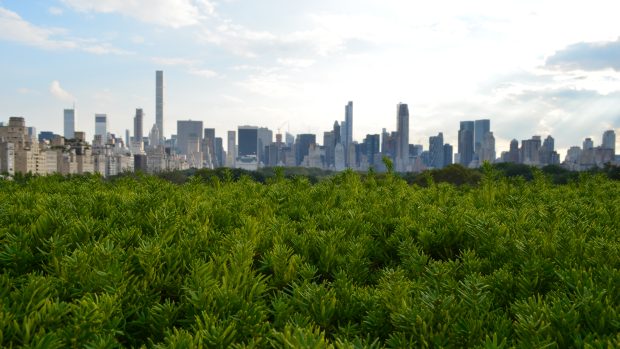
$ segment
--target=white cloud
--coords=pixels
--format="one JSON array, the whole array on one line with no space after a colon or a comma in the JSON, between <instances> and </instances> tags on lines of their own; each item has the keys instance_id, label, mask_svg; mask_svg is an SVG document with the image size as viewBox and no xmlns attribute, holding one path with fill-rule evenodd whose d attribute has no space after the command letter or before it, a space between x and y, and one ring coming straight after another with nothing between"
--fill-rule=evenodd
<instances>
[{"instance_id":1,"label":"white cloud","mask_svg":"<svg viewBox=\"0 0 620 349\"><path fill-rule=\"evenodd\" d=\"M48 49L72 49L77 47L76 43L71 41L54 39L55 36L64 33L64 30L56 28L44 28L36 26L26 21L16 13L7 9L0 7L0 40L12 41L26 44L32 46Z\"/></svg>"},{"instance_id":2,"label":"white cloud","mask_svg":"<svg viewBox=\"0 0 620 349\"><path fill-rule=\"evenodd\" d=\"M70 93L62 88L59 81L58 80L54 80L50 85L49 90L52 95L56 98L62 101L67 102L73 102L76 100L74 96Z\"/></svg>"},{"instance_id":3,"label":"white cloud","mask_svg":"<svg viewBox=\"0 0 620 349\"><path fill-rule=\"evenodd\" d=\"M218 76L218 73L214 71L206 69L193 69L189 71L192 74L196 76L207 78L212 78Z\"/></svg>"},{"instance_id":4,"label":"white cloud","mask_svg":"<svg viewBox=\"0 0 620 349\"><path fill-rule=\"evenodd\" d=\"M61 8L57 7L49 7L48 11L51 15L58 16L62 15L63 14L63 10Z\"/></svg>"},{"instance_id":5,"label":"white cloud","mask_svg":"<svg viewBox=\"0 0 620 349\"><path fill-rule=\"evenodd\" d=\"M167 27L177 28L195 25L214 15L215 8L212 2L208 0L96 0L61 0L68 6L80 12L113 13L119 13L123 15L137 19L141 21Z\"/></svg>"},{"instance_id":6,"label":"white cloud","mask_svg":"<svg viewBox=\"0 0 620 349\"><path fill-rule=\"evenodd\" d=\"M194 66L199 64L200 62L197 60L178 57L152 57L151 60L154 63L158 65L171 66Z\"/></svg>"}]
</instances>

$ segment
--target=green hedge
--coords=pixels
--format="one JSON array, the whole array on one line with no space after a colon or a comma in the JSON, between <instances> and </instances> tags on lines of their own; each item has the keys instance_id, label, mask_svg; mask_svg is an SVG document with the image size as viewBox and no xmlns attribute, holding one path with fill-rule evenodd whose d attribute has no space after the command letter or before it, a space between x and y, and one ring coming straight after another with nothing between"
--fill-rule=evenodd
<instances>
[{"instance_id":1,"label":"green hedge","mask_svg":"<svg viewBox=\"0 0 620 349\"><path fill-rule=\"evenodd\" d=\"M134 175L107 181L95 176L65 178L57 176L28 178L20 181L0 181L0 347L67 348L151 347L156 348L363 348L448 347L511 348L620 347L620 183L601 176L584 175L559 187L541 173L534 172L532 181L504 177L488 166L476 186L455 186L427 179L421 188L391 174L361 176L349 171L314 183L303 177L288 178L278 171L263 184L245 176L210 176L199 173L182 186L152 176Z\"/></svg>"}]
</instances>

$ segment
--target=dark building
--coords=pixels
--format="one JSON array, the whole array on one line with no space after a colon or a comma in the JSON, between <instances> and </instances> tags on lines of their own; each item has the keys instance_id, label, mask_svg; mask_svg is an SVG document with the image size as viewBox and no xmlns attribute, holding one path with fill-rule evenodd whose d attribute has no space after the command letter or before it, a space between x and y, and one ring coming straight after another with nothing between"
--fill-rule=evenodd
<instances>
[{"instance_id":1,"label":"dark building","mask_svg":"<svg viewBox=\"0 0 620 349\"><path fill-rule=\"evenodd\" d=\"M361 153L365 155L368 161L369 165L373 166L377 157L380 153L380 148L381 138L379 134L368 134L364 140L361 149Z\"/></svg>"},{"instance_id":2,"label":"dark building","mask_svg":"<svg viewBox=\"0 0 620 349\"><path fill-rule=\"evenodd\" d=\"M215 140L215 154L217 161L216 167L223 167L224 165L224 156L223 143L223 139L220 137L216 137Z\"/></svg>"},{"instance_id":3,"label":"dark building","mask_svg":"<svg viewBox=\"0 0 620 349\"><path fill-rule=\"evenodd\" d=\"M449 144L445 143L443 147L444 163L444 167L449 165L453 164L453 146Z\"/></svg>"},{"instance_id":4,"label":"dark building","mask_svg":"<svg viewBox=\"0 0 620 349\"><path fill-rule=\"evenodd\" d=\"M256 156L258 159L258 128L250 126L240 126L238 129L238 157L251 156Z\"/></svg>"},{"instance_id":5,"label":"dark building","mask_svg":"<svg viewBox=\"0 0 620 349\"><path fill-rule=\"evenodd\" d=\"M305 156L309 155L309 149L311 144L316 144L316 135L312 134L301 134L297 135L295 144L296 154L296 165L299 166L303 161Z\"/></svg>"},{"instance_id":6,"label":"dark building","mask_svg":"<svg viewBox=\"0 0 620 349\"><path fill-rule=\"evenodd\" d=\"M45 141L46 140L50 142L52 142L54 138L55 134L51 131L41 131L38 136L38 141L41 142Z\"/></svg>"},{"instance_id":7,"label":"dark building","mask_svg":"<svg viewBox=\"0 0 620 349\"><path fill-rule=\"evenodd\" d=\"M460 127L458 135L458 145L459 163L466 167L470 164L473 159L474 149L474 131L475 125L474 121L460 121Z\"/></svg>"}]
</instances>

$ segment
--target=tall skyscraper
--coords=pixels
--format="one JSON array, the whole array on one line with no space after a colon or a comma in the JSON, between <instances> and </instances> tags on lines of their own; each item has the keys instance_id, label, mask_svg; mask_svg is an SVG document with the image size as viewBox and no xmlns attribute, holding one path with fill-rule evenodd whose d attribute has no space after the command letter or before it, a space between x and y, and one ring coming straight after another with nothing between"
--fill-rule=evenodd
<instances>
[{"instance_id":1,"label":"tall skyscraper","mask_svg":"<svg viewBox=\"0 0 620 349\"><path fill-rule=\"evenodd\" d=\"M614 154L615 154L616 144L616 136L615 131L611 130L608 130L603 133L602 144L602 148L607 149L612 149Z\"/></svg>"},{"instance_id":2,"label":"tall skyscraper","mask_svg":"<svg viewBox=\"0 0 620 349\"><path fill-rule=\"evenodd\" d=\"M67 139L72 139L76 136L74 134L75 132L75 109L64 109L64 138Z\"/></svg>"},{"instance_id":3,"label":"tall skyscraper","mask_svg":"<svg viewBox=\"0 0 620 349\"><path fill-rule=\"evenodd\" d=\"M352 132L353 126L353 102L349 101L347 105L345 107L345 113L346 131L345 136L346 134L346 138L345 142L346 146L347 146L353 142Z\"/></svg>"},{"instance_id":4,"label":"tall skyscraper","mask_svg":"<svg viewBox=\"0 0 620 349\"><path fill-rule=\"evenodd\" d=\"M311 145L316 144L316 135L312 134L299 134L296 138L295 146L296 154L296 164L297 166L301 165L305 157L309 154L309 150Z\"/></svg>"},{"instance_id":5,"label":"tall skyscraper","mask_svg":"<svg viewBox=\"0 0 620 349\"><path fill-rule=\"evenodd\" d=\"M592 139L590 138L586 138L583 142L583 150L587 150L592 149L594 148L594 144Z\"/></svg>"},{"instance_id":6,"label":"tall skyscraper","mask_svg":"<svg viewBox=\"0 0 620 349\"><path fill-rule=\"evenodd\" d=\"M238 129L238 150L237 148L239 158L243 157L254 156L258 159L258 127L252 126L239 126Z\"/></svg>"},{"instance_id":7,"label":"tall skyscraper","mask_svg":"<svg viewBox=\"0 0 620 349\"><path fill-rule=\"evenodd\" d=\"M156 124L160 134L160 143L163 144L164 136L164 123L163 106L164 108L163 94L164 90L163 85L163 71L156 71Z\"/></svg>"},{"instance_id":8,"label":"tall skyscraper","mask_svg":"<svg viewBox=\"0 0 620 349\"><path fill-rule=\"evenodd\" d=\"M143 110L141 109L136 109L134 120L134 142L142 142L143 140Z\"/></svg>"},{"instance_id":9,"label":"tall skyscraper","mask_svg":"<svg viewBox=\"0 0 620 349\"><path fill-rule=\"evenodd\" d=\"M453 146L449 144L445 143L443 148L444 158L444 167L453 164Z\"/></svg>"},{"instance_id":10,"label":"tall skyscraper","mask_svg":"<svg viewBox=\"0 0 620 349\"><path fill-rule=\"evenodd\" d=\"M237 155L236 144L236 132L234 131L228 131L227 134L227 157L226 166L229 167L234 168Z\"/></svg>"},{"instance_id":11,"label":"tall skyscraper","mask_svg":"<svg viewBox=\"0 0 620 349\"><path fill-rule=\"evenodd\" d=\"M459 160L460 164L466 167L470 164L473 158L474 148L474 121L461 121L458 136L458 148Z\"/></svg>"},{"instance_id":12,"label":"tall skyscraper","mask_svg":"<svg viewBox=\"0 0 620 349\"><path fill-rule=\"evenodd\" d=\"M474 123L474 151L477 155L479 153L483 143L484 137L486 133L490 132L490 119L483 119L481 120L476 120Z\"/></svg>"},{"instance_id":13,"label":"tall skyscraper","mask_svg":"<svg viewBox=\"0 0 620 349\"><path fill-rule=\"evenodd\" d=\"M105 143L107 140L108 127L107 122L107 115L105 114L95 114L95 136L101 136L103 142Z\"/></svg>"},{"instance_id":14,"label":"tall skyscraper","mask_svg":"<svg viewBox=\"0 0 620 349\"><path fill-rule=\"evenodd\" d=\"M264 127L260 127L257 134L258 140L258 161L265 163L267 156L267 152L266 148L273 142L273 131L268 129Z\"/></svg>"},{"instance_id":15,"label":"tall skyscraper","mask_svg":"<svg viewBox=\"0 0 620 349\"><path fill-rule=\"evenodd\" d=\"M400 171L406 171L409 160L409 112L407 104L399 103L397 106L397 133L396 162L396 169Z\"/></svg>"},{"instance_id":16,"label":"tall skyscraper","mask_svg":"<svg viewBox=\"0 0 620 349\"><path fill-rule=\"evenodd\" d=\"M177 148L179 154L189 155L196 152L196 148L199 148L202 139L203 125L203 121L182 120L178 120L177 123Z\"/></svg>"},{"instance_id":17,"label":"tall skyscraper","mask_svg":"<svg viewBox=\"0 0 620 349\"><path fill-rule=\"evenodd\" d=\"M437 136L433 136L429 137L429 165L436 169L440 169L444 167L444 149L443 134L440 132Z\"/></svg>"}]
</instances>

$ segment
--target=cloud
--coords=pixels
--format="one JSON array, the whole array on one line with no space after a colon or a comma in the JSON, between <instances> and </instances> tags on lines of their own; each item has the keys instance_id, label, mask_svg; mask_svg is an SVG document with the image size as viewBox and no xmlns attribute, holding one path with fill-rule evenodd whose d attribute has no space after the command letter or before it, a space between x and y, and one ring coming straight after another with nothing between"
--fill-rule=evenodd
<instances>
[{"instance_id":1,"label":"cloud","mask_svg":"<svg viewBox=\"0 0 620 349\"><path fill-rule=\"evenodd\" d=\"M188 26L196 25L215 14L215 7L210 0L132 0L128 1L124 0L62 0L64 4L80 12L111 13L118 13L145 22L167 27L178 28Z\"/></svg>"},{"instance_id":2,"label":"cloud","mask_svg":"<svg viewBox=\"0 0 620 349\"><path fill-rule=\"evenodd\" d=\"M582 42L571 45L557 52L546 60L546 67L567 71L581 70L588 71L597 71L609 69L620 71L620 39L615 41L597 42Z\"/></svg>"},{"instance_id":3,"label":"cloud","mask_svg":"<svg viewBox=\"0 0 620 349\"><path fill-rule=\"evenodd\" d=\"M62 88L59 81L58 80L54 80L50 85L49 92L56 98L62 101L67 102L71 102L75 101L75 97L70 93Z\"/></svg>"},{"instance_id":4,"label":"cloud","mask_svg":"<svg viewBox=\"0 0 620 349\"><path fill-rule=\"evenodd\" d=\"M7 9L0 7L0 40L12 41L26 44L32 46L47 49L73 49L77 47L76 43L71 41L54 39L55 36L64 33L64 30L56 28L44 28L36 26L24 20L16 13Z\"/></svg>"},{"instance_id":5,"label":"cloud","mask_svg":"<svg viewBox=\"0 0 620 349\"><path fill-rule=\"evenodd\" d=\"M58 16L62 15L63 14L63 10L61 8L55 7L50 7L48 10L48 11L51 15Z\"/></svg>"},{"instance_id":6,"label":"cloud","mask_svg":"<svg viewBox=\"0 0 620 349\"><path fill-rule=\"evenodd\" d=\"M158 65L171 66L194 66L200 63L198 60L182 58L180 57L152 57L151 60L154 63Z\"/></svg>"},{"instance_id":7,"label":"cloud","mask_svg":"<svg viewBox=\"0 0 620 349\"><path fill-rule=\"evenodd\" d=\"M196 76L207 78L212 78L218 76L218 73L214 71L206 69L193 69L189 71L192 74Z\"/></svg>"},{"instance_id":8,"label":"cloud","mask_svg":"<svg viewBox=\"0 0 620 349\"><path fill-rule=\"evenodd\" d=\"M44 49L53 50L67 49L74 50L80 50L95 54L120 54L118 55L130 54L130 52L117 48L107 43L103 43L95 39L71 38L66 38L67 34L66 30L59 28L46 28L37 26L26 21L19 14L1 7L0 8L0 40L10 41Z\"/></svg>"}]
</instances>

